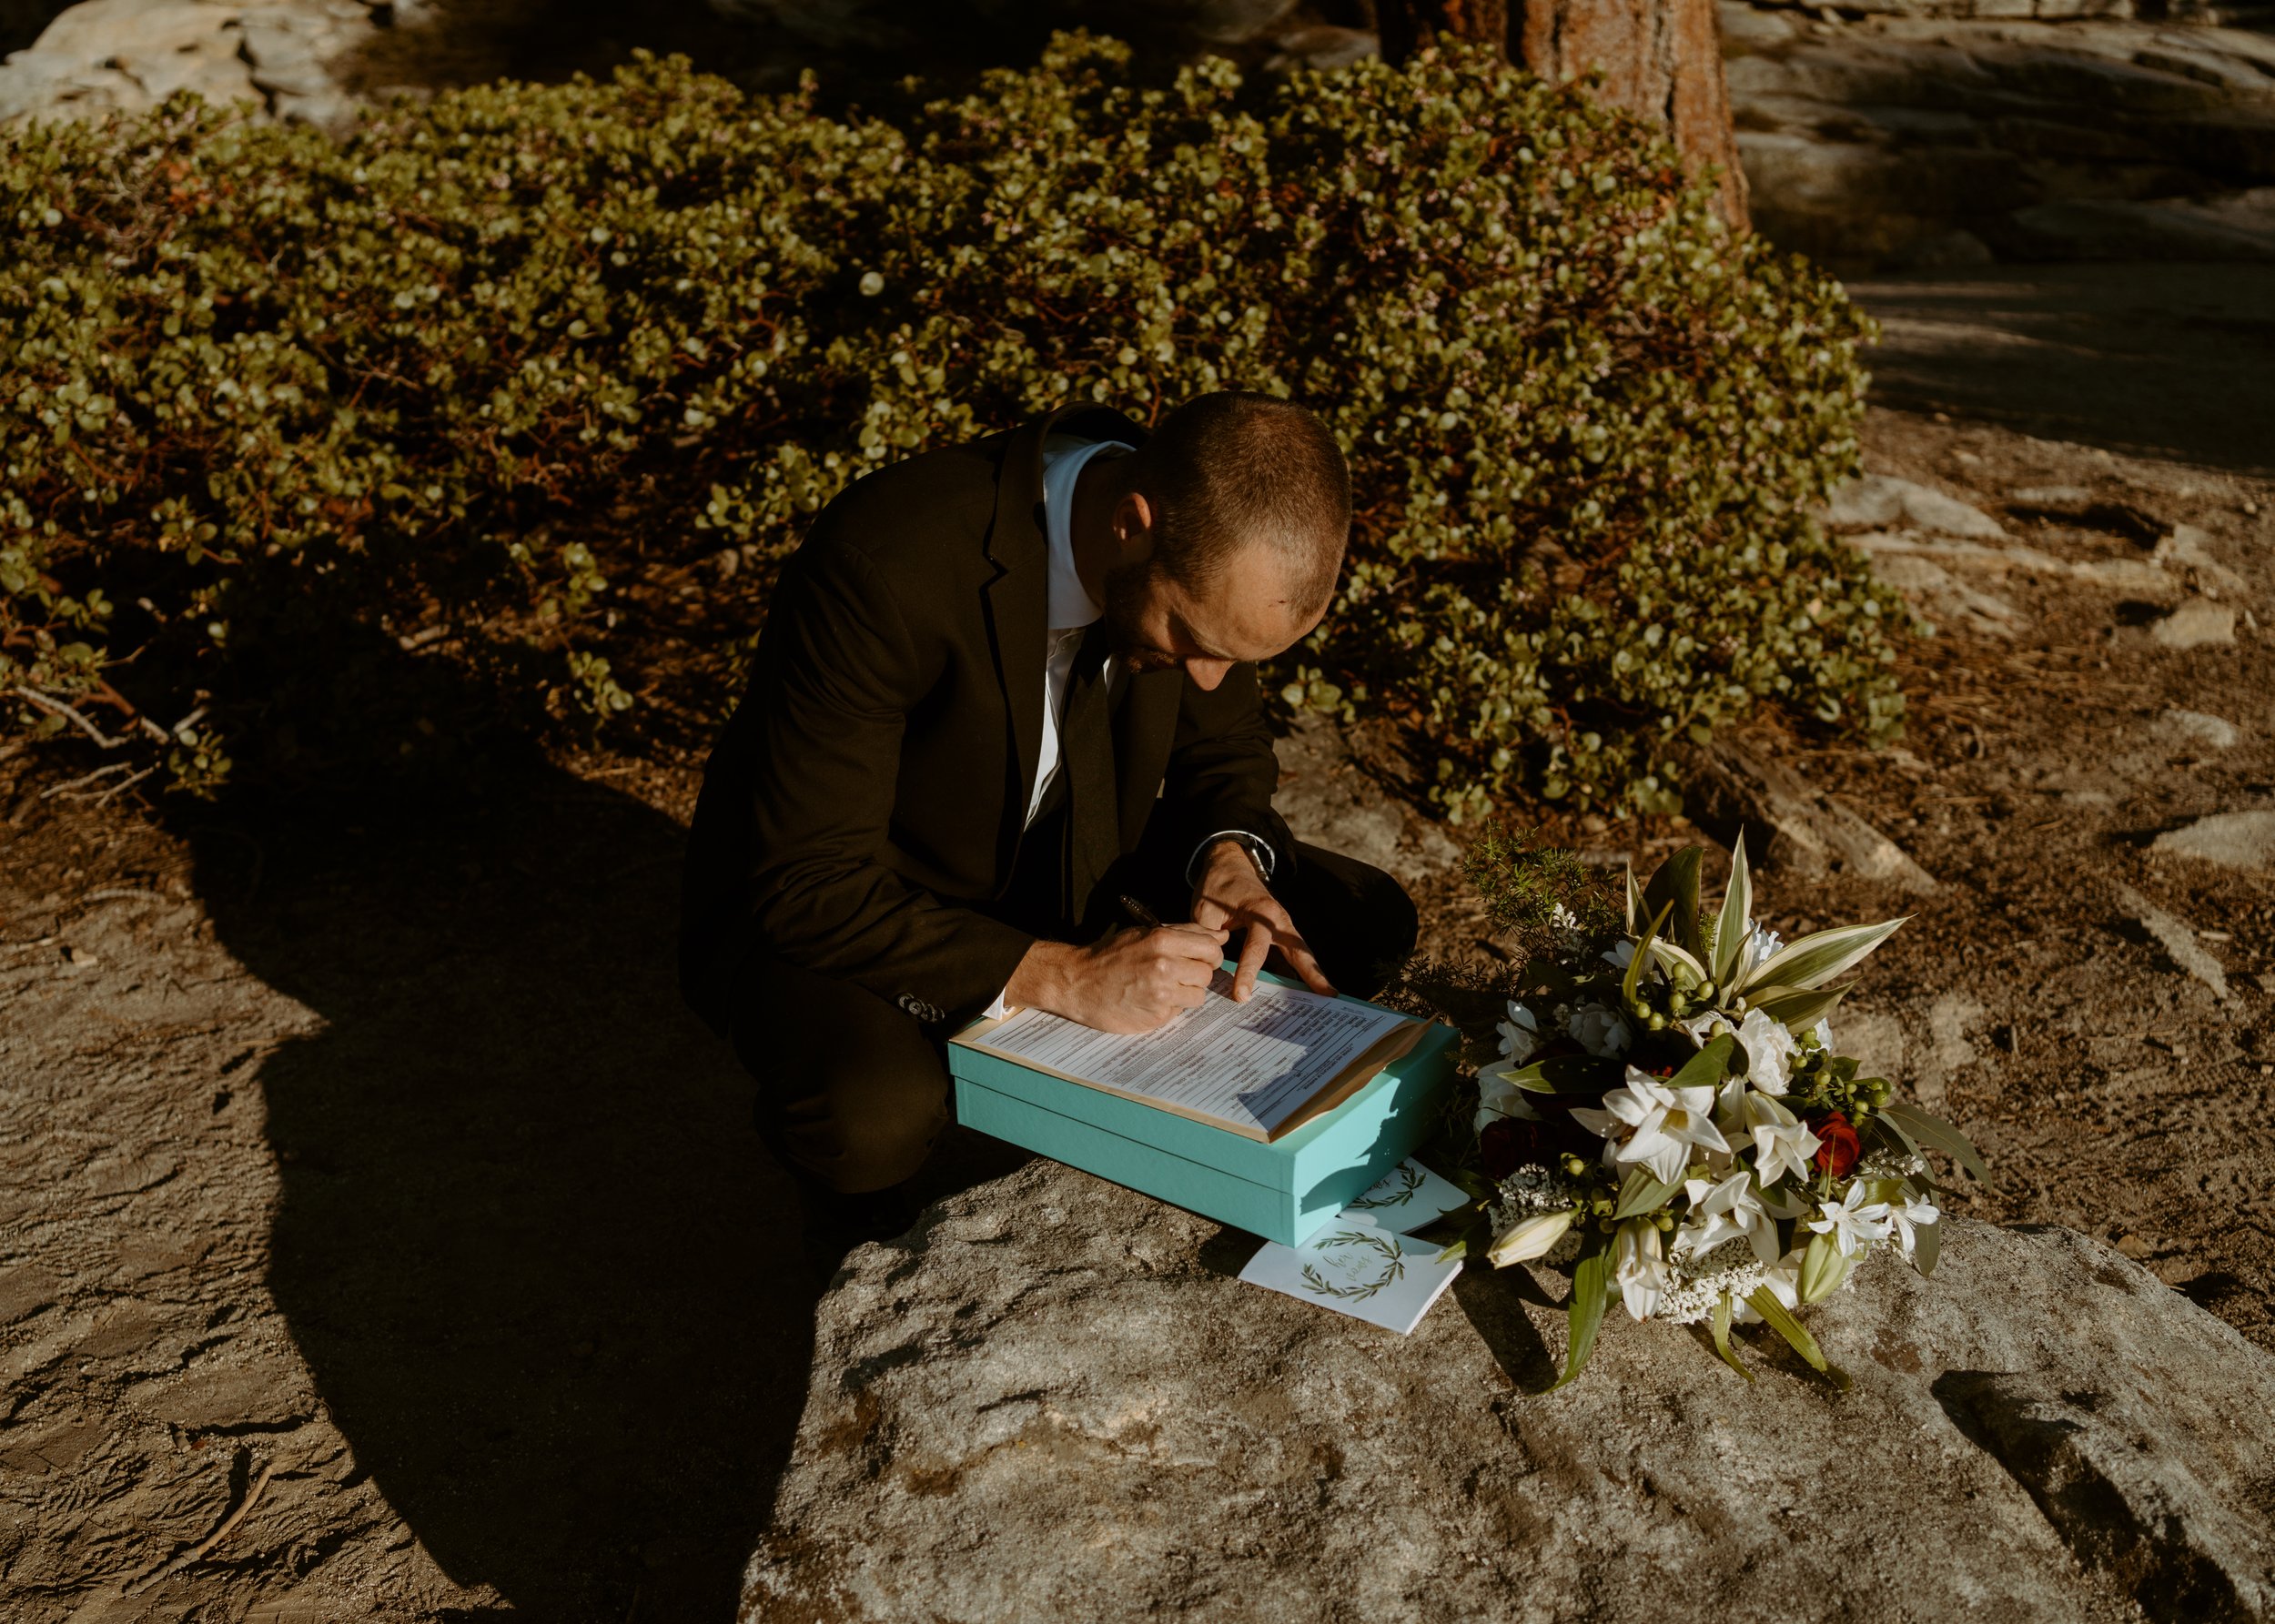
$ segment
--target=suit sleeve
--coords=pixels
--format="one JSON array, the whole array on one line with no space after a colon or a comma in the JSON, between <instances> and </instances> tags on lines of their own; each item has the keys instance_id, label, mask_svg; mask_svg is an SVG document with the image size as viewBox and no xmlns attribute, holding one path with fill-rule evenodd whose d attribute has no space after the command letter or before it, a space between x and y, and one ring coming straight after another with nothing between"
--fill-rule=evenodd
<instances>
[{"instance_id":1,"label":"suit sleeve","mask_svg":"<svg viewBox=\"0 0 2275 1624\"><path fill-rule=\"evenodd\" d=\"M772 606L746 706L752 715L750 929L763 948L804 968L852 982L926 1021L969 1014L984 1005L1006 982L1034 940L1031 935L914 886L884 864L905 716L935 678L888 584L864 553L827 542L804 550Z\"/></svg>"},{"instance_id":2,"label":"suit sleeve","mask_svg":"<svg viewBox=\"0 0 2275 1624\"><path fill-rule=\"evenodd\" d=\"M1290 874L1295 864L1293 834L1271 805L1279 772L1270 731L1265 722L1254 666L1245 663L1233 666L1213 691L1186 680L1159 809L1180 850L1188 850L1211 834L1239 830L1259 836L1273 851L1275 879Z\"/></svg>"}]
</instances>

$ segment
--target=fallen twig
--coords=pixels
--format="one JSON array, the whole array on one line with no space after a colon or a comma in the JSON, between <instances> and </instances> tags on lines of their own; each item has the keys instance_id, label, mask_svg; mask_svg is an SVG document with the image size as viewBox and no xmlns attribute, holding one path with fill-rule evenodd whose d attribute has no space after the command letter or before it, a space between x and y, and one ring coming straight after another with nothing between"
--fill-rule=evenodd
<instances>
[{"instance_id":1,"label":"fallen twig","mask_svg":"<svg viewBox=\"0 0 2275 1624\"><path fill-rule=\"evenodd\" d=\"M130 771L132 762L119 762L97 769L78 778L49 787L41 793L41 800L52 799L85 786L110 774ZM73 800L86 797L72 796Z\"/></svg>"},{"instance_id":2,"label":"fallen twig","mask_svg":"<svg viewBox=\"0 0 2275 1624\"><path fill-rule=\"evenodd\" d=\"M258 1501L278 1468L273 1462L265 1466L251 1486L244 1499L213 1533L177 1558L169 1566L167 1572L177 1572L203 1558L237 1528Z\"/></svg>"},{"instance_id":3,"label":"fallen twig","mask_svg":"<svg viewBox=\"0 0 2275 1624\"><path fill-rule=\"evenodd\" d=\"M97 745L105 749L117 749L124 741L106 734L82 712L67 703L31 688L19 685L9 691L38 708L74 722Z\"/></svg>"}]
</instances>

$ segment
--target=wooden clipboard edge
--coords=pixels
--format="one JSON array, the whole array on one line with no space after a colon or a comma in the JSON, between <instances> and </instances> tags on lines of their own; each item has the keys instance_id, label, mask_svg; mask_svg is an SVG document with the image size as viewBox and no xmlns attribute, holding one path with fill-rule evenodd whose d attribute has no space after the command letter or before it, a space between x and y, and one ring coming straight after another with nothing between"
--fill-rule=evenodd
<instances>
[{"instance_id":1,"label":"wooden clipboard edge","mask_svg":"<svg viewBox=\"0 0 2275 1624\"><path fill-rule=\"evenodd\" d=\"M1265 1137L1266 1144L1277 1141L1346 1102L1391 1063L1413 1052L1434 1022L1408 1016L1355 1057L1337 1075Z\"/></svg>"}]
</instances>

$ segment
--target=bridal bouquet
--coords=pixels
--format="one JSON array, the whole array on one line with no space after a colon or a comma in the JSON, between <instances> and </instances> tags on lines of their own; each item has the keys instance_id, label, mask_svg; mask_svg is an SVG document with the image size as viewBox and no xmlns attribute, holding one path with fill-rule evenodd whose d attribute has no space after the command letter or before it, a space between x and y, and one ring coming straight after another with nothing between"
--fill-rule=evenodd
<instances>
[{"instance_id":1,"label":"bridal bouquet","mask_svg":"<svg viewBox=\"0 0 2275 1624\"><path fill-rule=\"evenodd\" d=\"M1844 1287L1865 1256L1893 1248L1926 1275L1936 1262L1940 1211L1927 1150L1946 1154L1978 1179L1987 1177L1972 1144L1951 1124L1892 1097L1891 1086L1837 1054L1827 1019L1847 989L1831 984L1892 935L1904 920L1825 930L1786 943L1752 920L1752 885L1741 837L1725 895L1712 914L1701 909L1699 849L1677 852L1641 888L1628 873L1624 906L1602 909L1599 928L1562 903L1532 898L1544 945L1525 966L1500 1031L1500 1059L1479 1069L1478 1175L1464 1180L1477 1200L1458 1250L1481 1253L1498 1266L1531 1260L1574 1266L1563 1385L1584 1367L1605 1307L1615 1298L1633 1318L1707 1324L1720 1357L1752 1379L1730 1342L1732 1323L1766 1322L1814 1367L1839 1380L1796 1314Z\"/></svg>"}]
</instances>

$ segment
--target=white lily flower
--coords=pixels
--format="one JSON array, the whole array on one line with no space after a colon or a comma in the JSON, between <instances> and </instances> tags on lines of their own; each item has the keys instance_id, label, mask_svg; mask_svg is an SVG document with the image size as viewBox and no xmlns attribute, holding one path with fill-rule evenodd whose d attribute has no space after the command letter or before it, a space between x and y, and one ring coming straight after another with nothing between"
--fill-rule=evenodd
<instances>
[{"instance_id":1,"label":"white lily flower","mask_svg":"<svg viewBox=\"0 0 2275 1624\"><path fill-rule=\"evenodd\" d=\"M1659 1230L1647 1220L1632 1220L1622 1225L1614 1239L1613 1277L1622 1293L1623 1303L1631 1316L1639 1321L1648 1318L1658 1306L1673 1283L1663 1254Z\"/></svg>"},{"instance_id":2,"label":"white lily flower","mask_svg":"<svg viewBox=\"0 0 2275 1624\"><path fill-rule=\"evenodd\" d=\"M1774 1098L1758 1092L1748 1092L1743 1101L1743 1113L1756 1152L1755 1170L1764 1190L1788 1175L1805 1185L1810 1174L1810 1161L1822 1143L1818 1136Z\"/></svg>"},{"instance_id":3,"label":"white lily flower","mask_svg":"<svg viewBox=\"0 0 2275 1624\"><path fill-rule=\"evenodd\" d=\"M1625 1054L1633 1041L1633 1031L1623 1014L1603 1004L1592 1003L1579 1006L1569 1017L1567 1034L1592 1056L1612 1057Z\"/></svg>"},{"instance_id":4,"label":"white lily flower","mask_svg":"<svg viewBox=\"0 0 2275 1624\"><path fill-rule=\"evenodd\" d=\"M1570 1229L1577 1215L1575 1210L1570 1209L1537 1215L1519 1221L1493 1241L1487 1252L1488 1260L1497 1268L1542 1256L1555 1246Z\"/></svg>"},{"instance_id":5,"label":"white lily flower","mask_svg":"<svg viewBox=\"0 0 2275 1624\"><path fill-rule=\"evenodd\" d=\"M1663 1183L1676 1183L1689 1164L1693 1146L1711 1151L1731 1148L1712 1118L1714 1091L1709 1084L1676 1089L1631 1066L1623 1087L1604 1096L1603 1110L1582 1108L1571 1112L1575 1122L1607 1139L1607 1162L1644 1165Z\"/></svg>"},{"instance_id":6,"label":"white lily flower","mask_svg":"<svg viewBox=\"0 0 2275 1624\"><path fill-rule=\"evenodd\" d=\"M1852 1180L1841 1203L1825 1202L1819 1206L1820 1216L1806 1225L1812 1232L1832 1236L1843 1256L1853 1256L1863 1246L1886 1239L1889 1229L1889 1208L1886 1203L1864 1204L1865 1181Z\"/></svg>"},{"instance_id":7,"label":"white lily flower","mask_svg":"<svg viewBox=\"0 0 2275 1624\"><path fill-rule=\"evenodd\" d=\"M1508 1019L1497 1024L1502 1057L1517 1066L1526 1065L1542 1044L1537 1017L1527 1005L1512 1000L1508 1004Z\"/></svg>"},{"instance_id":8,"label":"white lily flower","mask_svg":"<svg viewBox=\"0 0 2275 1624\"><path fill-rule=\"evenodd\" d=\"M1683 1230L1675 1250L1703 1256L1731 1239L1746 1238L1759 1262L1767 1265L1776 1261L1778 1247L1774 1222L1754 1186L1751 1172L1741 1169L1717 1183L1694 1179L1684 1185L1690 1210L1704 1221Z\"/></svg>"},{"instance_id":9,"label":"white lily flower","mask_svg":"<svg viewBox=\"0 0 2275 1624\"><path fill-rule=\"evenodd\" d=\"M1633 961L1637 944L1633 940L1622 939L1600 955L1603 961L1613 967L1623 972Z\"/></svg>"},{"instance_id":10,"label":"white lily flower","mask_svg":"<svg viewBox=\"0 0 2275 1624\"><path fill-rule=\"evenodd\" d=\"M1482 1069L1479 1075L1480 1105L1473 1126L1480 1133L1491 1122L1504 1117L1528 1121L1539 1120L1539 1115L1526 1098L1524 1091L1509 1080L1510 1067Z\"/></svg>"},{"instance_id":11,"label":"white lily flower","mask_svg":"<svg viewBox=\"0 0 2275 1624\"><path fill-rule=\"evenodd\" d=\"M1782 1095L1786 1092L1790 1082L1792 1058L1798 1049L1798 1042L1783 1024L1756 1009L1748 1011L1737 1031L1738 1041L1746 1053L1749 1077L1754 1086L1768 1094Z\"/></svg>"},{"instance_id":12,"label":"white lily flower","mask_svg":"<svg viewBox=\"0 0 2275 1624\"><path fill-rule=\"evenodd\" d=\"M1887 1204L1887 1220L1896 1231L1902 1253L1908 1259L1913 1257L1916 1242L1916 1228L1931 1226L1940 1221L1940 1210L1929 1201L1911 1199L1897 1203Z\"/></svg>"}]
</instances>

